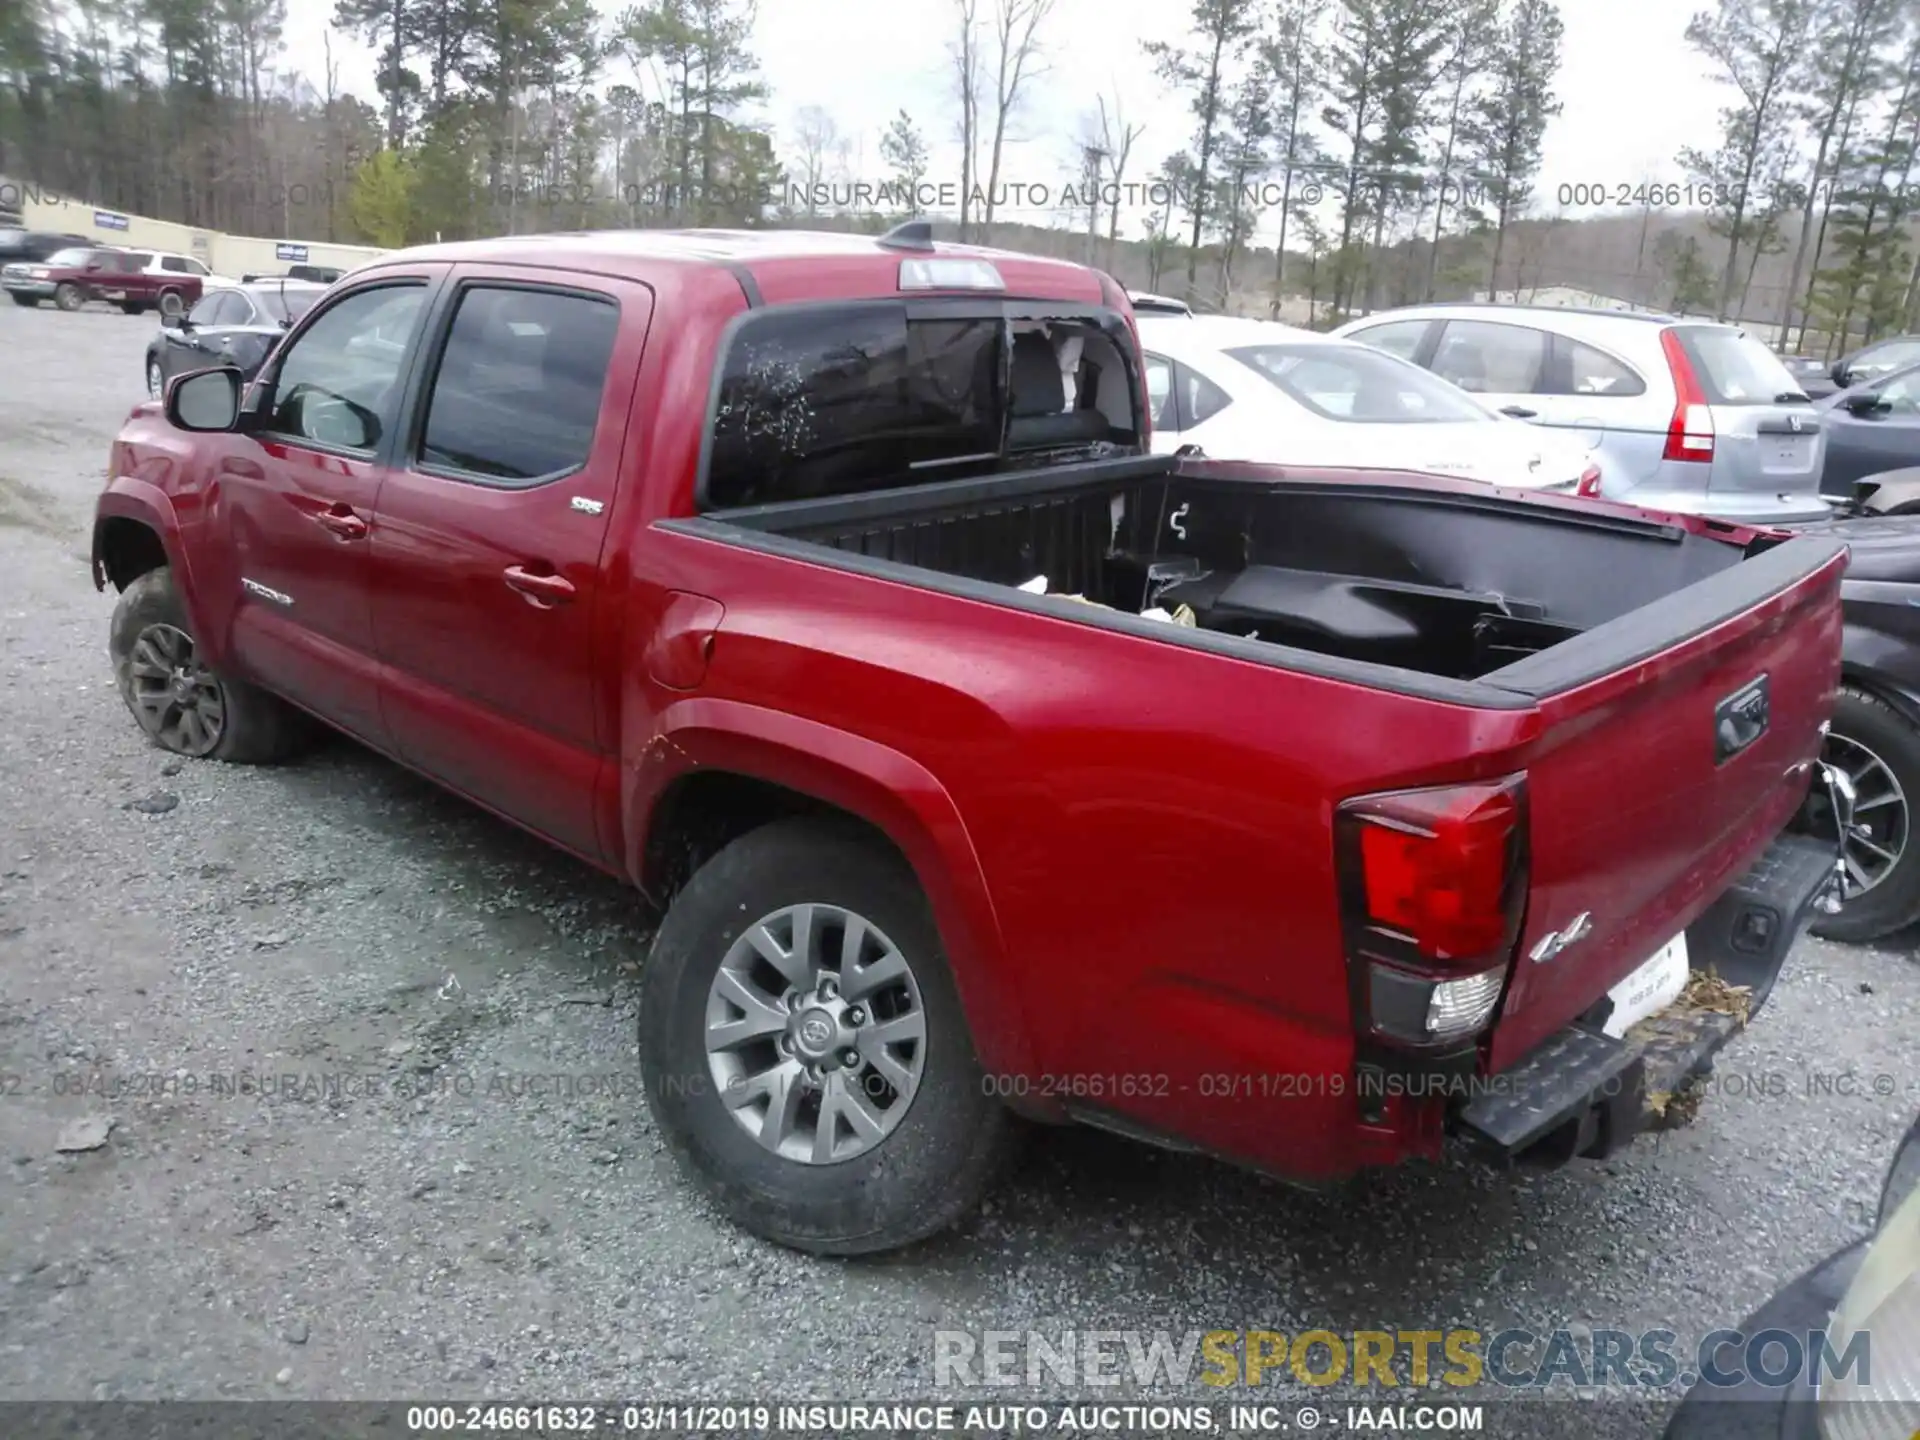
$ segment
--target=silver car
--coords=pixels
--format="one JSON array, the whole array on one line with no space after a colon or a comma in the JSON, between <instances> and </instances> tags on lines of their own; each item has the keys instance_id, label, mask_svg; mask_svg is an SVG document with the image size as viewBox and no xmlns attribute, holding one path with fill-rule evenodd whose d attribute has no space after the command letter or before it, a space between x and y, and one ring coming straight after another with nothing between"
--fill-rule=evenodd
<instances>
[{"instance_id":1,"label":"silver car","mask_svg":"<svg viewBox=\"0 0 1920 1440\"><path fill-rule=\"evenodd\" d=\"M1830 508L1819 492L1827 436L1801 383L1767 347L1735 326L1648 313L1484 304L1420 306L1368 315L1334 331L1418 363L1514 417L1573 432L1598 455L1603 496L1645 507L1763 525L1823 519Z\"/></svg>"}]
</instances>

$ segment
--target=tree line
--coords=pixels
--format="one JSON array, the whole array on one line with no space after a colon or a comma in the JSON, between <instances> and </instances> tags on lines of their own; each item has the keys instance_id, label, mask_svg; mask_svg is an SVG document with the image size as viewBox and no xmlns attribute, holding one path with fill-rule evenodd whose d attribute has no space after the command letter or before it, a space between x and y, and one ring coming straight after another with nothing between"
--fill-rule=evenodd
<instances>
[{"instance_id":1,"label":"tree line","mask_svg":"<svg viewBox=\"0 0 1920 1440\"><path fill-rule=\"evenodd\" d=\"M0 9L0 173L91 204L237 232L393 245L545 227L884 223L833 183L882 168L885 202L922 192L937 148L959 147L956 235L983 241L1011 233L1002 204L1020 120L1055 57L1054 0L941 0L947 15L946 92L891 120L871 152L821 108L802 109L779 134L765 118L772 97L753 52L754 0L653 0L605 17L587 0L338 0L335 25L373 49L378 77L372 97L343 94L331 45L294 63L285 51L285 0L12 0ZM1243 309L1303 294L1332 314L1517 287L1551 268L1536 252L1541 214L1566 208L1539 190L1545 137L1556 114L1563 31L1556 0L1190 0L1178 40L1142 44L1141 68L1186 102L1183 134L1150 135L1117 94L1092 98L1064 161L1086 184L1059 204L1055 230L1082 234L1083 254L1137 283ZM1727 97L1718 132L1675 153L1706 226L1676 227L1656 185L1644 186L1637 248L1611 259L1658 303L1698 313L1745 315L1760 281L1784 330L1848 335L1920 326L1920 262L1913 174L1920 157L1920 0L1720 0L1691 19L1685 39Z\"/></svg>"}]
</instances>

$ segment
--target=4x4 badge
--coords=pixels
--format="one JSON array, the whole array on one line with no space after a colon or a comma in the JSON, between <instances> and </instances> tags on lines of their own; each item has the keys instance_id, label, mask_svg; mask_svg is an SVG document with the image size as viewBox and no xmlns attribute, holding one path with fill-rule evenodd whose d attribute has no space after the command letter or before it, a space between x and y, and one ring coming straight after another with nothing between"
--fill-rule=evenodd
<instances>
[{"instance_id":1,"label":"4x4 badge","mask_svg":"<svg viewBox=\"0 0 1920 1440\"><path fill-rule=\"evenodd\" d=\"M1536 963L1542 963L1552 960L1569 947L1585 938L1591 933L1593 926L1590 912L1583 912L1577 916L1562 930L1548 933L1539 940L1530 952L1530 958Z\"/></svg>"}]
</instances>

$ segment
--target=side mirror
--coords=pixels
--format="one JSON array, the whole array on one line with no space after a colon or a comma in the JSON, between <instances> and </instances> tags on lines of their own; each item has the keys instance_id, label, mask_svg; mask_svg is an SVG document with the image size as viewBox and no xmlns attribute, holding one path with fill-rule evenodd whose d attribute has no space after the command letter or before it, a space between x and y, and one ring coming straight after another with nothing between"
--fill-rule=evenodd
<instances>
[{"instance_id":1,"label":"side mirror","mask_svg":"<svg viewBox=\"0 0 1920 1440\"><path fill-rule=\"evenodd\" d=\"M1875 414L1890 408L1880 395L1871 391L1848 395L1842 404L1849 413L1859 416Z\"/></svg>"},{"instance_id":2,"label":"side mirror","mask_svg":"<svg viewBox=\"0 0 1920 1440\"><path fill-rule=\"evenodd\" d=\"M1835 361L1830 368L1828 374L1831 381L1839 388L1843 389L1847 387L1849 373L1845 364L1840 361Z\"/></svg>"},{"instance_id":3,"label":"side mirror","mask_svg":"<svg viewBox=\"0 0 1920 1440\"><path fill-rule=\"evenodd\" d=\"M241 371L233 366L194 372L176 379L167 390L164 403L167 420L177 429L197 433L219 433L234 429L240 415L243 381Z\"/></svg>"}]
</instances>

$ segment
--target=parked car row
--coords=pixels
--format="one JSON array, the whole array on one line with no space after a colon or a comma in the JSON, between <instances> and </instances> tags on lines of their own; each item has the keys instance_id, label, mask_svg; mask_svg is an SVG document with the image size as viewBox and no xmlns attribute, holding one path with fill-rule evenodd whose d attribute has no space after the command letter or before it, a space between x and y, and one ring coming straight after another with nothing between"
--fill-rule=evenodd
<instances>
[{"instance_id":1,"label":"parked car row","mask_svg":"<svg viewBox=\"0 0 1920 1440\"><path fill-rule=\"evenodd\" d=\"M1402 356L1514 416L1578 438L1599 456L1603 496L1650 508L1765 524L1792 523L1822 518L1829 512L1819 492L1827 438L1797 380L1773 352L1734 326L1627 312L1484 305L1441 305L1386 312L1348 323L1335 332Z\"/></svg>"},{"instance_id":2,"label":"parked car row","mask_svg":"<svg viewBox=\"0 0 1920 1440\"><path fill-rule=\"evenodd\" d=\"M55 250L40 258L14 260L0 266L0 285L16 304L32 307L48 301L63 310L76 310L93 301L114 304L130 315L156 309L164 315L178 315L199 299L204 286L228 282L214 275L204 263L193 257L168 252L82 243Z\"/></svg>"}]
</instances>

